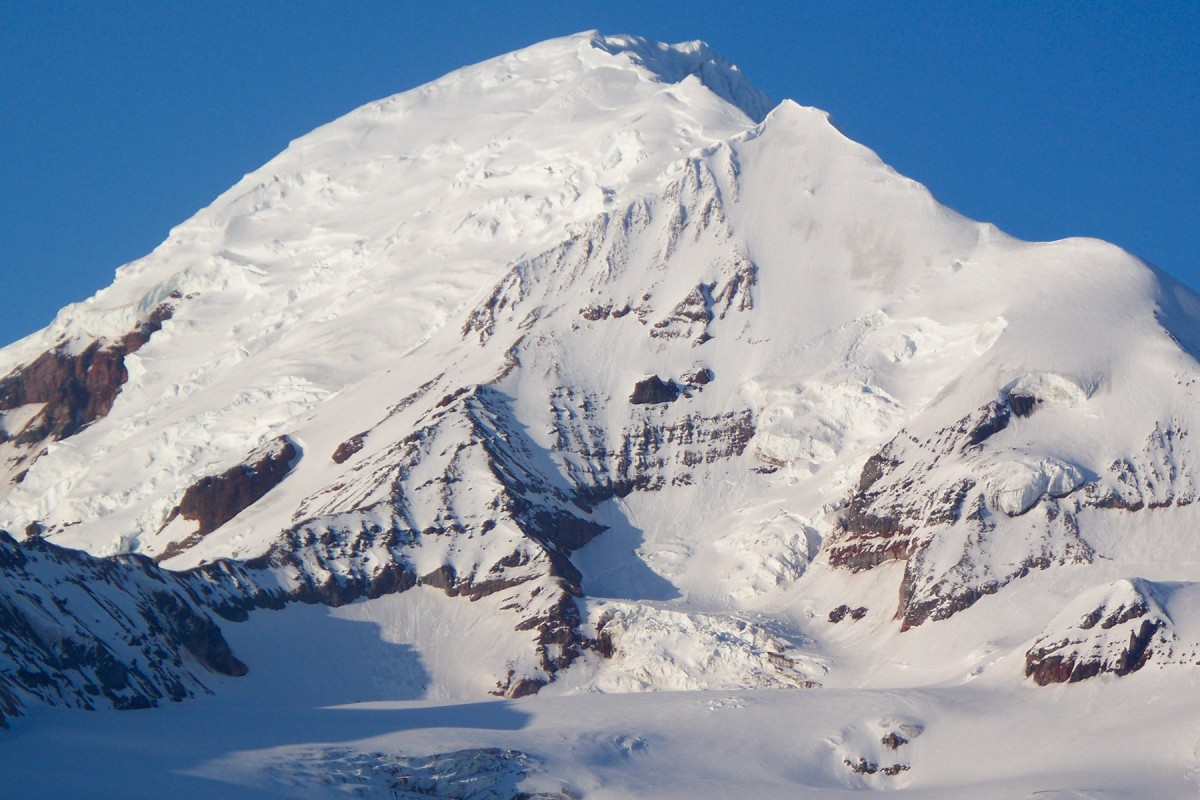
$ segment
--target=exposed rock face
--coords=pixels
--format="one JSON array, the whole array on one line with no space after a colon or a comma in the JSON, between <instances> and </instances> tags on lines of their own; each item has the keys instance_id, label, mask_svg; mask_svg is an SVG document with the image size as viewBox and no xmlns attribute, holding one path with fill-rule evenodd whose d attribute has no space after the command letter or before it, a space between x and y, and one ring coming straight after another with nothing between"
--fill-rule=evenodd
<instances>
[{"instance_id":1,"label":"exposed rock face","mask_svg":"<svg viewBox=\"0 0 1200 800\"><path fill-rule=\"evenodd\" d=\"M753 414L748 408L711 417L688 412L669 418L639 411L630 416L628 427L619 431L606 430L601 418L606 399L600 395L580 392L570 387L558 387L551 398L555 429L554 451L571 456L565 462L566 475L587 504L593 505L615 497L624 497L633 491L657 491L668 485L686 485L691 483L695 472L709 465L741 456L755 433Z\"/></svg>"},{"instance_id":2,"label":"exposed rock face","mask_svg":"<svg viewBox=\"0 0 1200 800\"><path fill-rule=\"evenodd\" d=\"M1172 658L1177 641L1170 618L1159 601L1160 589L1150 582L1135 579L1117 581L1086 592L1075 599L1055 618L1026 654L1026 675L1039 685L1080 681L1105 673L1124 675L1140 670L1153 658L1164 660Z\"/></svg>"},{"instance_id":3,"label":"exposed rock face","mask_svg":"<svg viewBox=\"0 0 1200 800\"><path fill-rule=\"evenodd\" d=\"M1040 401L1037 397L1030 393L1015 391L1009 393L1008 398L1008 403L1014 414L1019 417L1026 417L1031 416Z\"/></svg>"},{"instance_id":4,"label":"exposed rock face","mask_svg":"<svg viewBox=\"0 0 1200 800\"><path fill-rule=\"evenodd\" d=\"M156 567L150 559L135 555L97 558L82 552L64 549L34 537L21 545L0 531L0 724L30 702L77 708L144 708L209 692L202 671L197 672L184 657L184 652L207 670L229 676L245 675L246 667L234 656L219 630L185 582Z\"/></svg>"},{"instance_id":5,"label":"exposed rock face","mask_svg":"<svg viewBox=\"0 0 1200 800\"><path fill-rule=\"evenodd\" d=\"M638 382L629 398L632 404L657 404L674 402L679 396L679 390L672 380L664 382L659 376L655 375Z\"/></svg>"},{"instance_id":6,"label":"exposed rock face","mask_svg":"<svg viewBox=\"0 0 1200 800\"><path fill-rule=\"evenodd\" d=\"M247 461L217 475L204 478L186 490L177 508L177 513L185 519L197 521L199 525L198 534L203 535L212 532L260 499L279 484L292 469L299 453L294 443L286 437L280 437L250 456Z\"/></svg>"},{"instance_id":7,"label":"exposed rock face","mask_svg":"<svg viewBox=\"0 0 1200 800\"><path fill-rule=\"evenodd\" d=\"M44 404L44 408L19 431L6 436L19 445L31 445L67 438L88 424L108 414L121 388L128 378L123 357L140 349L173 313L172 305L161 304L135 329L116 342L94 341L77 353L63 346L45 353L0 381L0 412L34 404ZM0 432L0 442L5 441L6 435Z\"/></svg>"},{"instance_id":8,"label":"exposed rock face","mask_svg":"<svg viewBox=\"0 0 1200 800\"><path fill-rule=\"evenodd\" d=\"M337 447L331 457L334 463L338 464L342 464L363 448L364 444L365 434L358 434L343 442Z\"/></svg>"},{"instance_id":9,"label":"exposed rock face","mask_svg":"<svg viewBox=\"0 0 1200 800\"><path fill-rule=\"evenodd\" d=\"M203 478L187 489L167 520L167 525L178 516L198 523L197 531L180 541L172 542L159 556L160 561L173 557L193 546L205 536L220 527L259 500L283 481L294 467L300 456L299 450L287 436L271 441L248 456L246 461L219 474Z\"/></svg>"},{"instance_id":10,"label":"exposed rock face","mask_svg":"<svg viewBox=\"0 0 1200 800\"><path fill-rule=\"evenodd\" d=\"M1083 484L1081 473L1076 467L1049 459L1017 462L998 460L988 444L1009 426L1015 414L1006 403L991 402L921 441L904 430L867 461L827 548L830 564L857 572L891 561L906 562L898 613L904 628L948 617L1034 569L1044 569L1054 564L1086 562L1092 558L1091 548L1080 538L1076 516L1080 505L1070 495ZM1027 543L1027 556L1015 564L991 556L999 527L1014 531L1003 535ZM958 548L953 558L943 548Z\"/></svg>"}]
</instances>

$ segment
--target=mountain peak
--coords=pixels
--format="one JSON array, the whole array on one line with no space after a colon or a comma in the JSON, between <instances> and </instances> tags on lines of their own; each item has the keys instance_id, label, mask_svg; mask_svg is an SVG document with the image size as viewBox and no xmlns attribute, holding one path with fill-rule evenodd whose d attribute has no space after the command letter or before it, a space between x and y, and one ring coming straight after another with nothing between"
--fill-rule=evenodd
<instances>
[{"instance_id":1,"label":"mountain peak","mask_svg":"<svg viewBox=\"0 0 1200 800\"><path fill-rule=\"evenodd\" d=\"M580 36L587 36L590 45L611 55L623 57L655 74L665 83L678 83L693 75L716 95L738 107L756 122L762 121L774 104L768 96L751 85L741 70L729 60L713 51L707 43L697 40L673 44L666 44L642 37L626 35L605 36L595 30Z\"/></svg>"},{"instance_id":2,"label":"mountain peak","mask_svg":"<svg viewBox=\"0 0 1200 800\"><path fill-rule=\"evenodd\" d=\"M1176 597L1200 596L1192 532L1200 525L1199 366L1164 329L1196 331L1198 303L1119 250L1086 241L1020 243L953 213L834 127L824 112L786 101L775 107L702 41L673 45L588 31L507 54L361 108L302 137L179 227L153 253L121 270L112 286L61 315L56 327L0 354L0 528L98 554L138 552L182 573L180 589L228 620L295 602L392 602L388 635L419 652L442 696L527 695L559 679L576 688L705 688L966 682L982 672L1041 683L1180 660L1173 637L1193 646L1187 626L1168 627ZM986 598L1001 591L1013 612L997 616ZM1160 588L1179 582L1198 587L1177 595ZM962 636L939 634L960 615Z\"/></svg>"}]
</instances>

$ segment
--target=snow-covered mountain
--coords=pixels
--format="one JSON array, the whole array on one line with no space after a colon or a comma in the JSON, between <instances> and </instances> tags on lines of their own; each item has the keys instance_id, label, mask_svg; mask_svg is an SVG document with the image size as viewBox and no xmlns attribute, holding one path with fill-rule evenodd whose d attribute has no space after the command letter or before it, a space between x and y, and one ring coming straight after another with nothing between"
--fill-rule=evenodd
<instances>
[{"instance_id":1,"label":"snow-covered mountain","mask_svg":"<svg viewBox=\"0 0 1200 800\"><path fill-rule=\"evenodd\" d=\"M34 580L51 596L72 563L107 591L138 592L117 571L132 570L207 632L211 617L265 623L301 603L341 607L419 653L427 673L416 694L431 699L684 689L947 686L980 679L1005 688L1194 665L1200 657L1200 558L1197 543L1200 299L1128 253L1093 239L1028 244L958 215L838 131L820 110L771 102L701 42L672 46L589 33L538 44L364 107L303 137L180 226L153 253L120 269L113 284L0 354L0 527L30 539L0 561L7 587ZM0 698L8 715L29 701L92 705L81 693L41 691L14 666L48 651L0 616L6 638ZM135 618L89 631L111 649L144 642ZM173 638L182 684L191 688L212 658ZM902 778L851 752L844 765L854 780ZM227 675L241 667L215 629L206 636Z\"/></svg>"}]
</instances>

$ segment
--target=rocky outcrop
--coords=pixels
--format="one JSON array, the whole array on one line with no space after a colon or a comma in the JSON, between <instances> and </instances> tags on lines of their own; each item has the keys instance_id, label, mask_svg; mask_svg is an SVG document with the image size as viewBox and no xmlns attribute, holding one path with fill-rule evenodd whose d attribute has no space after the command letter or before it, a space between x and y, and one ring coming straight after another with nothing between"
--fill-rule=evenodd
<instances>
[{"instance_id":1,"label":"rocky outcrop","mask_svg":"<svg viewBox=\"0 0 1200 800\"><path fill-rule=\"evenodd\" d=\"M1037 409L1037 404L1022 406L1021 394L1013 388L1002 402L991 402L922 440L904 430L868 459L825 547L831 565L857 572L896 560L905 563L897 614L904 629L949 617L1033 571L1064 564L1091 562L1095 554L1081 535L1078 518L1085 509L1135 511L1191 504L1196 496L1195 478L1181 446L1187 434L1174 424L1157 424L1140 452L1117 460L1089 482L1086 469L1053 457L1018 456L996 443L1013 422ZM1038 673L1050 680L1087 673L1047 652L1035 659ZM1038 403L1078 401L1076 396L1043 374L1024 383L1038 387ZM1013 557L1019 546L1025 555Z\"/></svg>"},{"instance_id":2,"label":"rocky outcrop","mask_svg":"<svg viewBox=\"0 0 1200 800\"><path fill-rule=\"evenodd\" d=\"M1159 598L1163 591L1153 583L1139 579L1117 581L1085 592L1070 603L1056 616L1026 653L1025 675L1039 685L1082 681L1105 673L1121 676L1140 670L1153 658L1166 660L1172 657L1176 642L1172 623Z\"/></svg>"},{"instance_id":3,"label":"rocky outcrop","mask_svg":"<svg viewBox=\"0 0 1200 800\"><path fill-rule=\"evenodd\" d=\"M677 304L667 317L652 325L649 332L652 338L690 338L697 342L701 343L706 339L707 327L714 317L712 287L707 285L702 285L694 288L689 295Z\"/></svg>"},{"instance_id":4,"label":"rocky outcrop","mask_svg":"<svg viewBox=\"0 0 1200 800\"><path fill-rule=\"evenodd\" d=\"M180 576L209 609L230 621L245 621L251 611L259 608L280 609L290 602L339 606L364 598L369 599L406 591L418 585L419 579L404 552L414 544L415 536L397 525L389 528L363 522L358 526L299 527L283 532L267 552L260 556L243 560L223 559L182 572Z\"/></svg>"},{"instance_id":5,"label":"rocky outcrop","mask_svg":"<svg viewBox=\"0 0 1200 800\"><path fill-rule=\"evenodd\" d=\"M635 405L642 404L660 404L673 402L679 397L680 391L673 381L663 381L659 376L655 375L646 378L636 383L629 399L630 403Z\"/></svg>"},{"instance_id":6,"label":"rocky outcrop","mask_svg":"<svg viewBox=\"0 0 1200 800\"><path fill-rule=\"evenodd\" d=\"M1031 416L1041 407L1046 404L1071 406L1086 401L1096 389L1094 381L1083 381L1052 372L1035 371L1022 375L1004 388L1002 393L1008 407L1015 416L1022 418Z\"/></svg>"},{"instance_id":7,"label":"rocky outcrop","mask_svg":"<svg viewBox=\"0 0 1200 800\"><path fill-rule=\"evenodd\" d=\"M337 464L341 464L363 449L366 432L356 435L339 444L331 456L331 460Z\"/></svg>"},{"instance_id":8,"label":"rocky outcrop","mask_svg":"<svg viewBox=\"0 0 1200 800\"><path fill-rule=\"evenodd\" d=\"M859 788L893 788L896 782L891 780L911 770L914 742L924 731L923 725L910 719L885 718L877 721L863 721L846 727L838 736L830 737L827 741L832 745L835 756L855 778L851 784Z\"/></svg>"},{"instance_id":9,"label":"rocky outcrop","mask_svg":"<svg viewBox=\"0 0 1200 800\"><path fill-rule=\"evenodd\" d=\"M1041 400L1033 394L1025 391L1013 390L1008 395L1008 404L1014 414L1019 417L1027 417L1032 415Z\"/></svg>"},{"instance_id":10,"label":"rocky outcrop","mask_svg":"<svg viewBox=\"0 0 1200 800\"><path fill-rule=\"evenodd\" d=\"M33 703L76 708L145 708L206 693L205 671L231 676L247 673L202 605L183 580L156 567L150 559L135 555L101 558L56 546L36 537L20 543L0 531L0 723Z\"/></svg>"},{"instance_id":11,"label":"rocky outcrop","mask_svg":"<svg viewBox=\"0 0 1200 800\"><path fill-rule=\"evenodd\" d=\"M249 455L246 461L219 474L205 477L188 487L177 506L173 509L166 524L178 517L199 523L197 530L184 540L171 543L160 556L158 560L166 560L195 545L203 537L219 528L259 500L283 481L294 467L300 456L297 446L286 436L273 440Z\"/></svg>"},{"instance_id":12,"label":"rocky outcrop","mask_svg":"<svg viewBox=\"0 0 1200 800\"><path fill-rule=\"evenodd\" d=\"M848 604L842 604L830 611L828 615L828 621L835 624L839 623L848 617L854 621L864 619L868 611L866 607L851 608Z\"/></svg>"},{"instance_id":13,"label":"rocky outcrop","mask_svg":"<svg viewBox=\"0 0 1200 800\"><path fill-rule=\"evenodd\" d=\"M589 321L600 321L610 319L619 319L629 314L632 310L631 304L627 303L618 307L611 303L605 304L593 304L580 309L579 313L582 318Z\"/></svg>"},{"instance_id":14,"label":"rocky outcrop","mask_svg":"<svg viewBox=\"0 0 1200 800\"><path fill-rule=\"evenodd\" d=\"M1104 472L1104 480L1089 484L1085 489L1088 504L1096 507L1134 512L1138 511L1190 505L1197 497L1197 478L1188 457L1187 432L1177 421L1157 423L1139 452L1112 461Z\"/></svg>"},{"instance_id":15,"label":"rocky outcrop","mask_svg":"<svg viewBox=\"0 0 1200 800\"><path fill-rule=\"evenodd\" d=\"M164 303L151 312L137 327L118 340L110 342L94 341L79 350L62 346L47 352L0 380L0 412L40 403L44 408L20 430L0 434L0 442L10 439L20 445L33 445L67 438L88 424L107 415L128 376L124 357L139 350L173 313L173 306Z\"/></svg>"},{"instance_id":16,"label":"rocky outcrop","mask_svg":"<svg viewBox=\"0 0 1200 800\"><path fill-rule=\"evenodd\" d=\"M860 757L856 762L845 758L843 762L853 773L863 775L872 775L879 773L891 777L895 776L910 769L910 765L906 763L898 763L881 766L876 762Z\"/></svg>"},{"instance_id":17,"label":"rocky outcrop","mask_svg":"<svg viewBox=\"0 0 1200 800\"><path fill-rule=\"evenodd\" d=\"M897 614L905 630L929 620L946 619L1029 572L1058 564L1088 562L1093 556L1091 549L1080 536L1076 516L1079 505L1069 497L1084 484L1081 470L1052 458L1015 460L991 450L993 439L1009 428L1015 414L1007 401L989 403L921 440L904 430L868 459L825 548L831 565L857 572L897 560L905 563ZM992 556L998 538L1005 538L1008 551L1001 557ZM1027 549L1025 557L1013 562L1011 550L1019 543Z\"/></svg>"}]
</instances>

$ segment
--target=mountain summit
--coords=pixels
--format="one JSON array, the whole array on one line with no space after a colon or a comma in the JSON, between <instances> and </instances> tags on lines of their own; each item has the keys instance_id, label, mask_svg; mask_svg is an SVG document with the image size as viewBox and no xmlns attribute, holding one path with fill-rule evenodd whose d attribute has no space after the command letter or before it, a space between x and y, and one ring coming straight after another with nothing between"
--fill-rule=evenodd
<instances>
[{"instance_id":1,"label":"mountain summit","mask_svg":"<svg viewBox=\"0 0 1200 800\"><path fill-rule=\"evenodd\" d=\"M775 107L708 46L583 33L502 56L359 109L301 138L180 226L151 254L120 269L113 284L0 355L0 526L27 542L0 541L4 580L50 598L68 590L72 563L87 574L115 621L90 632L73 616L65 637L97 636L71 660L35 643L32 605L0 618L12 671L0 671L7 714L30 702L95 706L97 683L112 705L147 705L204 691L203 668L232 676L254 668L219 633L312 603L345 609L420 654L426 675L418 695L432 699L629 690L934 686L982 679L997 687L1058 683L1193 663L1199 646L1197 528L1200 302L1189 292L1119 248L1091 239L1028 244L956 214L833 127L824 113L786 100ZM128 604L174 620L148 645L113 608ZM178 683L160 669L127 691L151 644L181 660ZM78 683L77 692L45 692L44 681Z\"/></svg>"}]
</instances>

